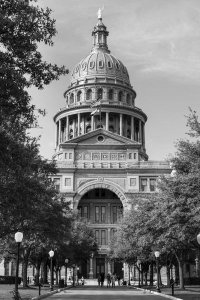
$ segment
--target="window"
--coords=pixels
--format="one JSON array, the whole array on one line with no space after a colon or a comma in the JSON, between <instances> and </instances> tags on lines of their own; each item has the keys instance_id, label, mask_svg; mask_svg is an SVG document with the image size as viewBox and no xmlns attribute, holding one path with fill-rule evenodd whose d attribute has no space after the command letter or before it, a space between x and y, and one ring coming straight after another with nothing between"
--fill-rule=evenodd
<instances>
[{"instance_id":1,"label":"window","mask_svg":"<svg viewBox=\"0 0 200 300\"><path fill-rule=\"evenodd\" d=\"M74 101L74 96L73 92L70 96L70 103L71 105Z\"/></svg>"},{"instance_id":2,"label":"window","mask_svg":"<svg viewBox=\"0 0 200 300\"><path fill-rule=\"evenodd\" d=\"M109 60L108 63L108 68L112 68L112 64Z\"/></svg>"},{"instance_id":3,"label":"window","mask_svg":"<svg viewBox=\"0 0 200 300\"><path fill-rule=\"evenodd\" d=\"M121 90L118 95L118 99L121 103L123 96L123 94Z\"/></svg>"},{"instance_id":4,"label":"window","mask_svg":"<svg viewBox=\"0 0 200 300\"><path fill-rule=\"evenodd\" d=\"M92 90L90 89L88 89L86 93L86 100L91 100L92 98Z\"/></svg>"},{"instance_id":5,"label":"window","mask_svg":"<svg viewBox=\"0 0 200 300\"><path fill-rule=\"evenodd\" d=\"M95 209L95 222L99 223L100 219L100 215L99 206L96 206Z\"/></svg>"},{"instance_id":6,"label":"window","mask_svg":"<svg viewBox=\"0 0 200 300\"><path fill-rule=\"evenodd\" d=\"M107 207L103 206L101 208L101 222L105 223L106 221L106 208Z\"/></svg>"},{"instance_id":7,"label":"window","mask_svg":"<svg viewBox=\"0 0 200 300\"><path fill-rule=\"evenodd\" d=\"M114 127L113 126L109 126L109 131L114 132Z\"/></svg>"},{"instance_id":8,"label":"window","mask_svg":"<svg viewBox=\"0 0 200 300\"><path fill-rule=\"evenodd\" d=\"M129 159L132 159L132 153L129 153L128 157L129 155Z\"/></svg>"},{"instance_id":9,"label":"window","mask_svg":"<svg viewBox=\"0 0 200 300\"><path fill-rule=\"evenodd\" d=\"M87 219L88 219L89 216L88 211L88 206L84 206L83 209L83 217Z\"/></svg>"},{"instance_id":10,"label":"window","mask_svg":"<svg viewBox=\"0 0 200 300\"><path fill-rule=\"evenodd\" d=\"M155 191L156 189L156 179L154 178L150 178L150 191Z\"/></svg>"},{"instance_id":11,"label":"window","mask_svg":"<svg viewBox=\"0 0 200 300\"><path fill-rule=\"evenodd\" d=\"M82 207L79 206L78 209L78 216L81 217L82 215Z\"/></svg>"},{"instance_id":12,"label":"window","mask_svg":"<svg viewBox=\"0 0 200 300\"><path fill-rule=\"evenodd\" d=\"M147 191L147 178L141 178L141 191Z\"/></svg>"},{"instance_id":13,"label":"window","mask_svg":"<svg viewBox=\"0 0 200 300\"><path fill-rule=\"evenodd\" d=\"M130 186L136 186L136 178L130 178Z\"/></svg>"},{"instance_id":14,"label":"window","mask_svg":"<svg viewBox=\"0 0 200 300\"><path fill-rule=\"evenodd\" d=\"M77 94L77 101L80 102L81 100L82 92L80 90Z\"/></svg>"},{"instance_id":15,"label":"window","mask_svg":"<svg viewBox=\"0 0 200 300\"><path fill-rule=\"evenodd\" d=\"M137 153L134 153L134 159L138 158L137 157Z\"/></svg>"},{"instance_id":16,"label":"window","mask_svg":"<svg viewBox=\"0 0 200 300\"><path fill-rule=\"evenodd\" d=\"M100 244L100 241L99 230L95 230L95 239L97 244Z\"/></svg>"},{"instance_id":17,"label":"window","mask_svg":"<svg viewBox=\"0 0 200 300\"><path fill-rule=\"evenodd\" d=\"M71 186L71 178L65 178L65 186Z\"/></svg>"},{"instance_id":18,"label":"window","mask_svg":"<svg viewBox=\"0 0 200 300\"><path fill-rule=\"evenodd\" d=\"M103 90L101 87L99 90L98 88L97 95L97 99L99 100L103 98Z\"/></svg>"},{"instance_id":19,"label":"window","mask_svg":"<svg viewBox=\"0 0 200 300\"><path fill-rule=\"evenodd\" d=\"M95 63L93 62L95 61L90 61L89 66L90 68L94 68Z\"/></svg>"},{"instance_id":20,"label":"window","mask_svg":"<svg viewBox=\"0 0 200 300\"><path fill-rule=\"evenodd\" d=\"M101 245L106 245L106 232L107 231L103 230L101 232Z\"/></svg>"},{"instance_id":21,"label":"window","mask_svg":"<svg viewBox=\"0 0 200 300\"><path fill-rule=\"evenodd\" d=\"M54 185L57 191L58 190L59 192L60 188L60 178L54 178L53 181Z\"/></svg>"},{"instance_id":22,"label":"window","mask_svg":"<svg viewBox=\"0 0 200 300\"><path fill-rule=\"evenodd\" d=\"M117 221L117 206L113 206L112 209L113 224L114 223L118 222Z\"/></svg>"},{"instance_id":23,"label":"window","mask_svg":"<svg viewBox=\"0 0 200 300\"><path fill-rule=\"evenodd\" d=\"M109 100L113 100L113 91L114 90L110 89L108 95Z\"/></svg>"},{"instance_id":24,"label":"window","mask_svg":"<svg viewBox=\"0 0 200 300\"><path fill-rule=\"evenodd\" d=\"M103 62L101 59L99 62L99 68L103 68L104 63Z\"/></svg>"},{"instance_id":25,"label":"window","mask_svg":"<svg viewBox=\"0 0 200 300\"><path fill-rule=\"evenodd\" d=\"M127 98L127 104L130 105L130 94L127 94L126 100Z\"/></svg>"},{"instance_id":26,"label":"window","mask_svg":"<svg viewBox=\"0 0 200 300\"><path fill-rule=\"evenodd\" d=\"M69 153L69 159L72 159L72 153Z\"/></svg>"},{"instance_id":27,"label":"window","mask_svg":"<svg viewBox=\"0 0 200 300\"><path fill-rule=\"evenodd\" d=\"M116 68L119 69L119 65L120 64L116 63Z\"/></svg>"}]
</instances>

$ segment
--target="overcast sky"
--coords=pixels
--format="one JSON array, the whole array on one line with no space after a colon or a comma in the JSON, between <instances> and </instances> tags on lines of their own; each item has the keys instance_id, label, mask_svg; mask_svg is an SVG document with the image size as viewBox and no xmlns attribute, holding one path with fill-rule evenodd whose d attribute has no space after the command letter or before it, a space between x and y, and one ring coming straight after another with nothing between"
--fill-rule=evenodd
<instances>
[{"instance_id":1,"label":"overcast sky","mask_svg":"<svg viewBox=\"0 0 200 300\"><path fill-rule=\"evenodd\" d=\"M40 6L52 8L52 17L56 19L56 26L58 33L54 40L54 46L50 48L41 44L40 48L45 60L65 66L71 71L76 64L90 53L92 46L92 38L91 34L94 26L97 22L97 11L104 6L103 15L103 22L109 31L108 44L112 54L124 63L128 70L132 86L137 93L136 106L142 109L147 114L148 118L146 125L146 149L150 160L163 160L176 151L175 142L181 138L187 138L186 117L189 106L200 115L200 0L98 0L38 0ZM32 100L36 107L47 109L47 116L39 118L41 129L33 129L31 134L40 135L41 154L46 158L51 158L54 152L55 144L55 125L53 121L53 117L59 109L65 106L65 101L63 94L69 86L70 74L53 83L41 90L31 89Z\"/></svg>"}]
</instances>

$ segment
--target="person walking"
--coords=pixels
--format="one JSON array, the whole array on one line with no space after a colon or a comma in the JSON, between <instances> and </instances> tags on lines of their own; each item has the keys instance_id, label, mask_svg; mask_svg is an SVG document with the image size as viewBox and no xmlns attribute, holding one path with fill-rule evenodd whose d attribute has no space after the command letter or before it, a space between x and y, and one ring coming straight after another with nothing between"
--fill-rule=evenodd
<instances>
[{"instance_id":1,"label":"person walking","mask_svg":"<svg viewBox=\"0 0 200 300\"><path fill-rule=\"evenodd\" d=\"M101 273L100 277L101 275L101 287L103 287L104 283L105 276L104 273Z\"/></svg>"},{"instance_id":2,"label":"person walking","mask_svg":"<svg viewBox=\"0 0 200 300\"><path fill-rule=\"evenodd\" d=\"M98 281L98 285L100 288L101 279L101 275L99 274L97 279Z\"/></svg>"},{"instance_id":3,"label":"person walking","mask_svg":"<svg viewBox=\"0 0 200 300\"><path fill-rule=\"evenodd\" d=\"M111 276L108 272L107 277L107 288L110 287L111 283Z\"/></svg>"},{"instance_id":4,"label":"person walking","mask_svg":"<svg viewBox=\"0 0 200 300\"><path fill-rule=\"evenodd\" d=\"M115 288L115 285L116 275L113 273L111 277L112 288Z\"/></svg>"},{"instance_id":5,"label":"person walking","mask_svg":"<svg viewBox=\"0 0 200 300\"><path fill-rule=\"evenodd\" d=\"M117 276L118 286L120 286L120 280L121 280L119 275Z\"/></svg>"}]
</instances>

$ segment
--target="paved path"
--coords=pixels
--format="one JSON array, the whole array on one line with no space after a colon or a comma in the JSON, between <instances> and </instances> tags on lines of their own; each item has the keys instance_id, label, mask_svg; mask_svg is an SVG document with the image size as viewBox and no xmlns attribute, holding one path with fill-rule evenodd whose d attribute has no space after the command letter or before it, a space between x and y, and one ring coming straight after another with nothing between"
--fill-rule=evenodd
<instances>
[{"instance_id":1,"label":"paved path","mask_svg":"<svg viewBox=\"0 0 200 300\"><path fill-rule=\"evenodd\" d=\"M139 291L134 289L130 289L125 287L121 287L109 288L104 287L102 288L90 286L86 286L82 287L78 287L63 291L57 294L55 294L45 299L50 300L163 300L167 299L165 298L160 295L154 295L147 291L148 292Z\"/></svg>"}]
</instances>

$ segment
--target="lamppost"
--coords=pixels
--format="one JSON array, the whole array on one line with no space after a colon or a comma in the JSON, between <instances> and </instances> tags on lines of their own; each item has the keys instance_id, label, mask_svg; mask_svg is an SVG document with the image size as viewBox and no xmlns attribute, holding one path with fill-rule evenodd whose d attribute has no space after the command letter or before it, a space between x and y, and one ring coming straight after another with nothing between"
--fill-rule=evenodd
<instances>
[{"instance_id":1,"label":"lamppost","mask_svg":"<svg viewBox=\"0 0 200 300\"><path fill-rule=\"evenodd\" d=\"M139 273L139 283L138 287L141 287L140 276L140 270L141 260L139 258L137 261Z\"/></svg>"},{"instance_id":2,"label":"lamppost","mask_svg":"<svg viewBox=\"0 0 200 300\"><path fill-rule=\"evenodd\" d=\"M50 261L50 290L53 291L53 264L52 259L54 255L54 251L52 250L49 251Z\"/></svg>"},{"instance_id":3,"label":"lamppost","mask_svg":"<svg viewBox=\"0 0 200 300\"><path fill-rule=\"evenodd\" d=\"M199 263L198 256L195 261L196 263L197 275L198 277L199 271L198 273L199 269ZM200 232L197 236L197 241L199 245L200 243Z\"/></svg>"},{"instance_id":4,"label":"lamppost","mask_svg":"<svg viewBox=\"0 0 200 300\"><path fill-rule=\"evenodd\" d=\"M157 292L161 293L159 292L161 292L159 285L159 268L158 259L160 255L160 252L159 251L155 251L154 253L156 258L156 262L157 274L157 290L156 288Z\"/></svg>"},{"instance_id":5,"label":"lamppost","mask_svg":"<svg viewBox=\"0 0 200 300\"><path fill-rule=\"evenodd\" d=\"M15 286L15 288L16 300L20 299L19 298L18 289L18 281L19 265L19 257L20 243L22 242L23 238L23 233L21 232L16 232L15 235L15 240L17 244L17 253L16 268Z\"/></svg>"},{"instance_id":6,"label":"lamppost","mask_svg":"<svg viewBox=\"0 0 200 300\"><path fill-rule=\"evenodd\" d=\"M65 285L67 288L67 265L69 261L70 260L66 258L65 261Z\"/></svg>"}]
</instances>

